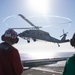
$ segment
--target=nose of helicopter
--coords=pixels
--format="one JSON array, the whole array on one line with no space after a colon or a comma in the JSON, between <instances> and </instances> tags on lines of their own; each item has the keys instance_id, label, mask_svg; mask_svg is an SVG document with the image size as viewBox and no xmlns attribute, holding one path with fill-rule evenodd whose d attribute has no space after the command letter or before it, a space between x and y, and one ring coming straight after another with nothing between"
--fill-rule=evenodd
<instances>
[{"instance_id":1,"label":"nose of helicopter","mask_svg":"<svg viewBox=\"0 0 75 75\"><path fill-rule=\"evenodd\" d=\"M25 32L21 32L23 33L19 33L18 36L22 38L25 38L28 34Z\"/></svg>"},{"instance_id":2,"label":"nose of helicopter","mask_svg":"<svg viewBox=\"0 0 75 75\"><path fill-rule=\"evenodd\" d=\"M21 33L19 33L18 36L21 37L24 35Z\"/></svg>"}]
</instances>

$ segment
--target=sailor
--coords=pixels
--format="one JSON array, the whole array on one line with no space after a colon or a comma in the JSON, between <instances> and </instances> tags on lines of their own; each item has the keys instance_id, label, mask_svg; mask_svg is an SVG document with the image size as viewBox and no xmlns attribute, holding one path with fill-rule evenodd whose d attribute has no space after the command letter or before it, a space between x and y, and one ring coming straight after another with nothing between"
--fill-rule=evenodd
<instances>
[{"instance_id":1,"label":"sailor","mask_svg":"<svg viewBox=\"0 0 75 75\"><path fill-rule=\"evenodd\" d=\"M17 44L19 40L18 36L17 38L17 34L13 29L9 29L7 30L6 30L4 34L3 34L1 38L3 42L0 44L0 75L21 75L23 71L23 66L21 62L20 56L18 50L14 47L11 45L16 44Z\"/></svg>"},{"instance_id":2,"label":"sailor","mask_svg":"<svg viewBox=\"0 0 75 75\"><path fill-rule=\"evenodd\" d=\"M61 75L75 75L75 53L74 55L67 59L64 69L63 74ZM71 46L75 48L75 33L70 41Z\"/></svg>"}]
</instances>

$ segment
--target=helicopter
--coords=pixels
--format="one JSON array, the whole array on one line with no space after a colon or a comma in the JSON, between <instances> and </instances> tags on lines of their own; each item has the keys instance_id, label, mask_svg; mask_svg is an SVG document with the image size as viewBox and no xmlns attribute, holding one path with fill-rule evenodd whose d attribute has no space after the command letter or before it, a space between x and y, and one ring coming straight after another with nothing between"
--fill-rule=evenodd
<instances>
[{"instance_id":1,"label":"helicopter","mask_svg":"<svg viewBox=\"0 0 75 75\"><path fill-rule=\"evenodd\" d=\"M36 39L41 40L55 43L59 44L57 45L60 46L59 43L62 43L69 42L69 39L66 39L66 37L68 33L68 32L65 33L63 29L63 35L59 36L62 37L60 40L51 36L48 32L45 31L40 29L41 27L42 29L42 27L34 25L33 23L29 21L26 17L21 14L18 14L18 16L19 16L24 20L29 23L32 27L30 28L11 28L14 29L28 29L18 34L18 36L26 40L27 40L28 43L30 43L30 39L31 39L35 42L38 40Z\"/></svg>"}]
</instances>

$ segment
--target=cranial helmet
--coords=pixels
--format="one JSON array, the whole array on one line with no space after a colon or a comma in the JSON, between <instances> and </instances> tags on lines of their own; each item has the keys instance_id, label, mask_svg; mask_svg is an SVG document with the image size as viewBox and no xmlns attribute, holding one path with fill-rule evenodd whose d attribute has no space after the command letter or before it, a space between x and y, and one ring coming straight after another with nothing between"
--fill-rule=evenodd
<instances>
[{"instance_id":1,"label":"cranial helmet","mask_svg":"<svg viewBox=\"0 0 75 75\"><path fill-rule=\"evenodd\" d=\"M70 41L71 46L75 46L75 32L71 40Z\"/></svg>"},{"instance_id":2,"label":"cranial helmet","mask_svg":"<svg viewBox=\"0 0 75 75\"><path fill-rule=\"evenodd\" d=\"M9 41L15 43L17 43L19 40L17 36L17 34L13 29L9 29L5 31L4 35L2 35L2 40L5 41Z\"/></svg>"}]
</instances>

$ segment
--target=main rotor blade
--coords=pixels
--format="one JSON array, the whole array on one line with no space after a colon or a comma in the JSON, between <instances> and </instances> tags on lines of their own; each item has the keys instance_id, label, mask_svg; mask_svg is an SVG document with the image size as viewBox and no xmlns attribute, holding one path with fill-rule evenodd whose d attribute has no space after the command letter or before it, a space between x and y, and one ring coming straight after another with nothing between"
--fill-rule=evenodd
<instances>
[{"instance_id":1,"label":"main rotor blade","mask_svg":"<svg viewBox=\"0 0 75 75\"><path fill-rule=\"evenodd\" d=\"M32 29L30 28L10 28L13 29Z\"/></svg>"},{"instance_id":2,"label":"main rotor blade","mask_svg":"<svg viewBox=\"0 0 75 75\"><path fill-rule=\"evenodd\" d=\"M32 26L37 27L25 17L21 14L18 14L19 16L27 22Z\"/></svg>"}]
</instances>

